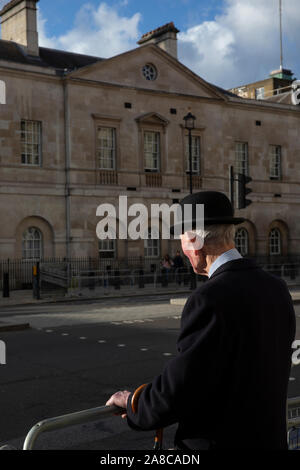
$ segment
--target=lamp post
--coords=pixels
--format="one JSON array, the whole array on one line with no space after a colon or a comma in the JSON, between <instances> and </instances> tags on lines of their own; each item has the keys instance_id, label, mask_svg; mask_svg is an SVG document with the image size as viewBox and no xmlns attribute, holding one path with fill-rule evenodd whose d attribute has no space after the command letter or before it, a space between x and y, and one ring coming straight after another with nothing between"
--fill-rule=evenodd
<instances>
[{"instance_id":1,"label":"lamp post","mask_svg":"<svg viewBox=\"0 0 300 470\"><path fill-rule=\"evenodd\" d=\"M192 136L191 132L195 127L195 123L196 117L190 112L183 118L185 122L185 127L188 131L189 143L189 176L190 194L192 194L193 190L192 168ZM196 280L196 276L192 267L190 267L190 290L194 290L196 288L197 284Z\"/></svg>"},{"instance_id":2,"label":"lamp post","mask_svg":"<svg viewBox=\"0 0 300 470\"><path fill-rule=\"evenodd\" d=\"M189 179L190 189L190 193L191 195L193 190L192 169L192 137L191 132L194 128L195 127L195 123L196 117L190 112L183 118L185 122L185 127L188 131L189 143L189 172L190 177Z\"/></svg>"}]
</instances>

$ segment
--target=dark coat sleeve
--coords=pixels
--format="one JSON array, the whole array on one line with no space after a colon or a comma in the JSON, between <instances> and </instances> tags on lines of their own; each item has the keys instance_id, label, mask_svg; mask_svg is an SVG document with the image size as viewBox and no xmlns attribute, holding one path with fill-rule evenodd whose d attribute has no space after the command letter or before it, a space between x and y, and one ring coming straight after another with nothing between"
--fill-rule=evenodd
<instances>
[{"instance_id":1,"label":"dark coat sleeve","mask_svg":"<svg viewBox=\"0 0 300 470\"><path fill-rule=\"evenodd\" d=\"M180 421L187 411L187 407L191 408L190 397L195 393L190 393L192 388L198 387L197 394L197 400L202 400L208 391L207 384L211 384L211 372L215 367L211 367L216 358L215 347L219 334L219 327L212 303L196 290L187 301L182 314L181 329L177 344L177 355L166 364L161 374L155 377L142 392L139 399L137 413L133 414L131 407L132 393L128 399L127 414L128 425L135 429L148 430L156 429L170 425Z\"/></svg>"}]
</instances>

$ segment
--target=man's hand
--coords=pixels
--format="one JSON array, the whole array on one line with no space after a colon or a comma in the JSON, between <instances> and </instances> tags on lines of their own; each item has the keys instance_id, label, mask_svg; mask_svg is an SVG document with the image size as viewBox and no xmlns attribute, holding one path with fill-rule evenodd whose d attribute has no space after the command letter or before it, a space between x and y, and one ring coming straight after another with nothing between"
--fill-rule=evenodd
<instances>
[{"instance_id":1,"label":"man's hand","mask_svg":"<svg viewBox=\"0 0 300 470\"><path fill-rule=\"evenodd\" d=\"M119 391L113 394L106 403L106 407L107 406L115 405L125 409L127 408L127 405L128 397L132 393L126 390L124 391ZM126 413L121 415L122 418L126 418L127 414Z\"/></svg>"}]
</instances>

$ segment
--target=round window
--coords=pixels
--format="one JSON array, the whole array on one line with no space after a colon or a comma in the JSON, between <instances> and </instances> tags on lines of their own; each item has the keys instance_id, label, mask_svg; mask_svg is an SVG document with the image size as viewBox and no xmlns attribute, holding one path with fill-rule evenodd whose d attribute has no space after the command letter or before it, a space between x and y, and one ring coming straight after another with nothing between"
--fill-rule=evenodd
<instances>
[{"instance_id":1,"label":"round window","mask_svg":"<svg viewBox=\"0 0 300 470\"><path fill-rule=\"evenodd\" d=\"M147 65L144 65L143 69L142 69L144 77L148 80L154 81L157 77L157 71L154 65L150 64L145 64Z\"/></svg>"}]
</instances>

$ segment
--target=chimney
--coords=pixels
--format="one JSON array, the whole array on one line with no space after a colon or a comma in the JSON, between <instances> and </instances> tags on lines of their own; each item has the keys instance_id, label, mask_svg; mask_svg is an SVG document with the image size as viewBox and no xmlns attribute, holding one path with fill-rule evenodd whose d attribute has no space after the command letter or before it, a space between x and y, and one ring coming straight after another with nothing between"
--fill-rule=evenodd
<instances>
[{"instance_id":1,"label":"chimney","mask_svg":"<svg viewBox=\"0 0 300 470\"><path fill-rule=\"evenodd\" d=\"M0 12L1 20L2 39L4 40L13 41L23 46L27 54L33 56L39 56L37 24L36 3L40 0L12 0L4 6Z\"/></svg>"},{"instance_id":2,"label":"chimney","mask_svg":"<svg viewBox=\"0 0 300 470\"><path fill-rule=\"evenodd\" d=\"M148 44L152 43L155 44L172 56L177 59L178 56L177 51L177 33L180 31L175 27L173 21L143 35L137 44L142 45Z\"/></svg>"}]
</instances>

